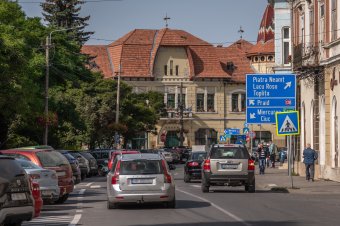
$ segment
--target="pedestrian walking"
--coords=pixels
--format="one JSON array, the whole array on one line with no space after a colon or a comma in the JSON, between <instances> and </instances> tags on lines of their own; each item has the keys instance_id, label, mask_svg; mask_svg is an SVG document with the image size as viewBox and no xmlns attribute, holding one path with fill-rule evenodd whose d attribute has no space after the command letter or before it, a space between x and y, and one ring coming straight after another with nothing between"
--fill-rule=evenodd
<instances>
[{"instance_id":1,"label":"pedestrian walking","mask_svg":"<svg viewBox=\"0 0 340 226\"><path fill-rule=\"evenodd\" d=\"M309 180L311 179L314 183L314 163L316 159L317 161L318 156L315 150L311 148L311 144L307 143L306 148L303 152L303 156L306 169L306 180L310 181Z\"/></svg>"},{"instance_id":2,"label":"pedestrian walking","mask_svg":"<svg viewBox=\"0 0 340 226\"><path fill-rule=\"evenodd\" d=\"M271 166L273 168L275 168L275 164L277 152L278 152L277 147L272 141L269 141L269 151Z\"/></svg>"},{"instance_id":3,"label":"pedestrian walking","mask_svg":"<svg viewBox=\"0 0 340 226\"><path fill-rule=\"evenodd\" d=\"M262 144L259 144L257 151L258 152L259 164L260 174L264 174L265 173L266 161L266 160L269 155L268 150L265 148L264 148Z\"/></svg>"}]
</instances>

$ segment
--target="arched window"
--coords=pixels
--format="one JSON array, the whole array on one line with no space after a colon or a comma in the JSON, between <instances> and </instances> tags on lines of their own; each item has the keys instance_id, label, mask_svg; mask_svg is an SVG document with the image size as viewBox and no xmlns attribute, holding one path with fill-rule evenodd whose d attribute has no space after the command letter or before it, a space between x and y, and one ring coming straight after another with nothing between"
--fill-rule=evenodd
<instances>
[{"instance_id":1,"label":"arched window","mask_svg":"<svg viewBox=\"0 0 340 226\"><path fill-rule=\"evenodd\" d=\"M217 142L217 131L213 130L215 129L205 128L199 128L195 133L195 144L198 145L206 145L210 146L212 144L216 144Z\"/></svg>"}]
</instances>

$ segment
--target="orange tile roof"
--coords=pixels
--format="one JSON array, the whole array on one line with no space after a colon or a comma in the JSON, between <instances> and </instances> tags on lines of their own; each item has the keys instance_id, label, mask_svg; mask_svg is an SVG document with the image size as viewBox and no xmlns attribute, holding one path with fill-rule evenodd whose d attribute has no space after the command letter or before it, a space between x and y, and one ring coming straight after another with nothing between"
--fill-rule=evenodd
<instances>
[{"instance_id":1,"label":"orange tile roof","mask_svg":"<svg viewBox=\"0 0 340 226\"><path fill-rule=\"evenodd\" d=\"M273 54L275 53L274 44L274 39L272 39L264 43L261 41L259 42L254 46L247 52L247 56L261 55L268 54Z\"/></svg>"},{"instance_id":2,"label":"orange tile roof","mask_svg":"<svg viewBox=\"0 0 340 226\"><path fill-rule=\"evenodd\" d=\"M245 73L253 73L249 61L245 55L247 50L254 45L244 40L240 40L226 48L215 47L207 42L200 39L182 30L173 30L168 28L159 30L147 30L137 29L130 32L106 47L100 46L84 46L83 52L88 54L97 56L95 61L99 66L105 77L110 77L120 70L121 76L126 77L153 77L152 70L159 47L163 46L171 48L181 46L186 49L189 63L191 79L198 78L230 78L235 82L245 82ZM233 72L226 70L226 61L233 61L236 67Z\"/></svg>"},{"instance_id":3,"label":"orange tile roof","mask_svg":"<svg viewBox=\"0 0 340 226\"><path fill-rule=\"evenodd\" d=\"M101 71L105 77L112 77L113 74L109 59L108 57L107 46L103 45L86 45L82 47L81 51L82 53L87 54L95 58L94 63L95 61L95 65L93 65L93 68L90 68L94 71Z\"/></svg>"}]
</instances>

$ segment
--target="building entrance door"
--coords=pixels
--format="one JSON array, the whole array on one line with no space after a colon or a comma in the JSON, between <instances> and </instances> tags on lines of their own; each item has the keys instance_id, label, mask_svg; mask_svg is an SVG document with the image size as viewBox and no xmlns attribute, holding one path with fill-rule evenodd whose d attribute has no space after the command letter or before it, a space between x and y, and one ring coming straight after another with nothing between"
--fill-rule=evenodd
<instances>
[{"instance_id":1,"label":"building entrance door","mask_svg":"<svg viewBox=\"0 0 340 226\"><path fill-rule=\"evenodd\" d=\"M166 136L166 140L165 145L167 147L178 147L180 143L179 138L176 131L168 131Z\"/></svg>"}]
</instances>

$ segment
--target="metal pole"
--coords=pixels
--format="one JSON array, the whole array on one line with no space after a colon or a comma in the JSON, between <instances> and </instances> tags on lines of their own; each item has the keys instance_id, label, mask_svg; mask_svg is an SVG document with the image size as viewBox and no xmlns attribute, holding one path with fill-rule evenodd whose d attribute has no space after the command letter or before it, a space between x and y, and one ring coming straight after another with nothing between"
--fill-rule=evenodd
<instances>
[{"instance_id":1,"label":"metal pole","mask_svg":"<svg viewBox=\"0 0 340 226\"><path fill-rule=\"evenodd\" d=\"M227 109L226 102L226 80L223 80L224 94L224 125L223 132L226 128L226 113Z\"/></svg>"},{"instance_id":2,"label":"metal pole","mask_svg":"<svg viewBox=\"0 0 340 226\"><path fill-rule=\"evenodd\" d=\"M119 66L118 76L117 89L117 93L116 110L116 114L115 121L117 127L119 123L119 116L120 100L120 81L121 67ZM119 140L118 141L119 137L118 137L119 135L117 129L115 132L115 140L116 148L118 148Z\"/></svg>"},{"instance_id":3,"label":"metal pole","mask_svg":"<svg viewBox=\"0 0 340 226\"><path fill-rule=\"evenodd\" d=\"M180 88L180 146L183 146L184 134L183 135L184 129L183 112L183 94L182 96L183 92L182 90L183 88L183 84L181 81Z\"/></svg>"},{"instance_id":4,"label":"metal pole","mask_svg":"<svg viewBox=\"0 0 340 226\"><path fill-rule=\"evenodd\" d=\"M49 116L48 118L49 111L48 106L49 90L48 92L49 86L49 53L51 33L49 37L48 35L46 38L46 47L45 45L46 53L45 59L46 61L46 65L45 84L45 107L44 111L45 115L44 126L45 126L44 131L44 137L43 141L44 145L47 145L48 143L48 132Z\"/></svg>"},{"instance_id":5,"label":"metal pole","mask_svg":"<svg viewBox=\"0 0 340 226\"><path fill-rule=\"evenodd\" d=\"M289 166L290 172L291 184L291 188L293 188L293 182L292 167L293 157L292 142L292 137L293 136L289 135L289 139L290 151L290 168Z\"/></svg>"}]
</instances>

